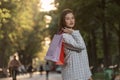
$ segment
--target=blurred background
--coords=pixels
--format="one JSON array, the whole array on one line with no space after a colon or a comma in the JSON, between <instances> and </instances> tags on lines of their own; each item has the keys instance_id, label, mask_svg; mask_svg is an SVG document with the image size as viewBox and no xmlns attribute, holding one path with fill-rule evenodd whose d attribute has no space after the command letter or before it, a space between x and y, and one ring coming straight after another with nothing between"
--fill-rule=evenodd
<instances>
[{"instance_id":1,"label":"blurred background","mask_svg":"<svg viewBox=\"0 0 120 80\"><path fill-rule=\"evenodd\" d=\"M66 8L69 8L73 10L75 14L76 20L76 28L79 29L85 41L87 47L89 59L90 67L93 74L93 77L97 80L111 80L113 76L114 77L118 75L119 75L120 65L120 0L0 0L0 77L4 78L9 76L8 63L13 57L15 55L16 55L18 60L22 63L22 67L23 65L25 70L31 62L32 64L34 73L40 70L39 68L41 64L42 66L43 64L43 72L44 70L46 61L44 59L45 56L52 38L55 33L57 33L58 27L59 16L62 10ZM54 72L61 73L61 66L55 65L54 63L50 62L49 63L50 67L50 71L54 73Z\"/></svg>"}]
</instances>

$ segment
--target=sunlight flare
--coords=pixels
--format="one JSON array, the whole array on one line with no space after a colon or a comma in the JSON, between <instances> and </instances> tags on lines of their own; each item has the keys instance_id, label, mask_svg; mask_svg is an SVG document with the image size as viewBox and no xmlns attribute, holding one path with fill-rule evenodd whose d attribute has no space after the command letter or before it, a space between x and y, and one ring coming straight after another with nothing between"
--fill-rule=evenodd
<instances>
[{"instance_id":1,"label":"sunlight flare","mask_svg":"<svg viewBox=\"0 0 120 80\"><path fill-rule=\"evenodd\" d=\"M56 10L57 8L55 6L54 0L40 0L39 7L40 5L40 11L43 12L48 12L52 10Z\"/></svg>"}]
</instances>

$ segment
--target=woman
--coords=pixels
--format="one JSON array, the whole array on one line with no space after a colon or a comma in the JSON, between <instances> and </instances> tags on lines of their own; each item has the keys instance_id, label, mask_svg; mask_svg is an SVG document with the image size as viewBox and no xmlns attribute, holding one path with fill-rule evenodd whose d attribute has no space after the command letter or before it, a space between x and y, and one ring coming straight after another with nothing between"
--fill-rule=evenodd
<instances>
[{"instance_id":1,"label":"woman","mask_svg":"<svg viewBox=\"0 0 120 80\"><path fill-rule=\"evenodd\" d=\"M91 72L89 68L89 64L88 59L86 47L83 39L81 35L78 30L74 30L75 26L74 28L75 24L75 18L72 10L68 9L67 9L63 10L63 11L61 15L59 26L60 26L60 32L62 29L63 35L64 48L65 58L65 63L62 68L62 76L63 80L91 80Z\"/></svg>"}]
</instances>

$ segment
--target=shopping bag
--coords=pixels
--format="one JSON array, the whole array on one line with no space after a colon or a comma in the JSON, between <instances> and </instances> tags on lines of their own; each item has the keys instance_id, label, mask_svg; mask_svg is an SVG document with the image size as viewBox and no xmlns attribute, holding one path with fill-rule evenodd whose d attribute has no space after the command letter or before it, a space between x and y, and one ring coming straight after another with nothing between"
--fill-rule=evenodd
<instances>
[{"instance_id":1,"label":"shopping bag","mask_svg":"<svg viewBox=\"0 0 120 80\"><path fill-rule=\"evenodd\" d=\"M60 55L62 44L62 38L63 40L62 34L55 34L51 42L46 55L45 58L47 60L53 61L54 62L58 62L60 57Z\"/></svg>"},{"instance_id":2,"label":"shopping bag","mask_svg":"<svg viewBox=\"0 0 120 80\"><path fill-rule=\"evenodd\" d=\"M64 43L62 43L62 45L60 54L59 61L55 63L57 64L55 65L63 65L64 63L64 56L65 58L64 49Z\"/></svg>"}]
</instances>

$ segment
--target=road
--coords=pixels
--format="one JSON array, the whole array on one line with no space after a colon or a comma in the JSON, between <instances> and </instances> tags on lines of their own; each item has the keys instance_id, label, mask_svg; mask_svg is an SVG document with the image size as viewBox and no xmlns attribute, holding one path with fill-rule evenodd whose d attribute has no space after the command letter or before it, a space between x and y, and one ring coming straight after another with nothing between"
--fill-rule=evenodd
<instances>
[{"instance_id":1,"label":"road","mask_svg":"<svg viewBox=\"0 0 120 80\"><path fill-rule=\"evenodd\" d=\"M40 75L39 72L35 72L30 79L29 74L26 74L17 76L17 80L46 80L46 76L44 71L43 75ZM61 75L62 74L56 73L50 73L49 76L48 80L62 80ZM0 80L12 80L12 78L10 77L8 78L0 78Z\"/></svg>"}]
</instances>

